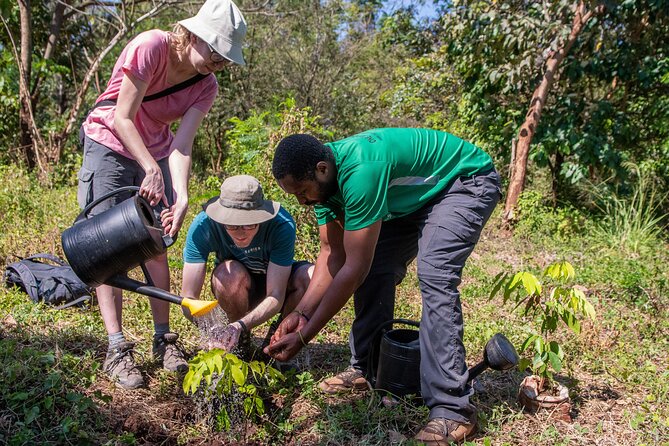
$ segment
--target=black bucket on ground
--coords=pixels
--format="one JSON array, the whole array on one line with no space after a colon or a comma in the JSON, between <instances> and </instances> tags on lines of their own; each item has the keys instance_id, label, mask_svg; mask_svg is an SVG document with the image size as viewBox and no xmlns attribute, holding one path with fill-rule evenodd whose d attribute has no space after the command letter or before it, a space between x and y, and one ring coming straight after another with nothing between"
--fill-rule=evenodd
<instances>
[{"instance_id":1,"label":"black bucket on ground","mask_svg":"<svg viewBox=\"0 0 669 446\"><path fill-rule=\"evenodd\" d=\"M95 216L88 218L88 212L104 200L121 192L136 191L140 189L134 186L121 188L99 198L84 208L75 221L73 226L64 231L61 238L64 253L73 270L81 280L90 286L95 287L106 283L114 276L121 275L166 251L168 244L163 238L163 230L149 203L137 194Z\"/></svg>"},{"instance_id":2,"label":"black bucket on ground","mask_svg":"<svg viewBox=\"0 0 669 446\"><path fill-rule=\"evenodd\" d=\"M381 339L375 389L383 390L400 397L408 395L420 395L420 358L419 331L411 329L395 329L385 332Z\"/></svg>"},{"instance_id":3,"label":"black bucket on ground","mask_svg":"<svg viewBox=\"0 0 669 446\"><path fill-rule=\"evenodd\" d=\"M395 396L402 397L409 395L415 395L420 396L420 358L419 331L414 329L387 329L394 324L404 324L419 327L419 322L404 319L394 319L384 323L378 327L372 339L372 344L369 349L370 359L368 363L368 379L374 389L386 391Z\"/></svg>"}]
</instances>

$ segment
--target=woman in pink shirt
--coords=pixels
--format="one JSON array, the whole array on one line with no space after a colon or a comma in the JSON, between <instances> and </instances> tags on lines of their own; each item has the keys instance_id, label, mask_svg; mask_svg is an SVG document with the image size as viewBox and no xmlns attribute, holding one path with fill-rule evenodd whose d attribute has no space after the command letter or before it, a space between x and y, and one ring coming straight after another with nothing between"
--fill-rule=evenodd
<instances>
[{"instance_id":1,"label":"woman in pink shirt","mask_svg":"<svg viewBox=\"0 0 669 446\"><path fill-rule=\"evenodd\" d=\"M164 230L175 238L182 225L188 206L188 180L190 175L192 146L197 129L213 104L218 86L214 73L232 64L243 65L242 44L246 31L246 23L239 9L231 0L207 0L195 16L178 23L172 32L153 30L141 33L126 46L116 63L106 89L99 97L93 110L82 125L84 133L84 159L79 174L78 202L82 208L104 194L124 186L140 186L139 194L161 210ZM101 313L109 338L109 346L104 365L105 372L123 388L136 388L144 385L144 380L134 361L133 352L134 344L125 340L122 329L122 290L104 285L96 290ZM184 371L188 365L176 345L177 335L169 330L169 303L150 299L154 325L153 353L168 370ZM162 255L146 263L155 285L169 291L169 273L166 255ZM90 214L100 213L129 196L118 194L95 207ZM164 91L196 76L189 85L165 95ZM171 130L171 124L178 121L179 125L175 135ZM160 98L151 99L156 93Z\"/></svg>"}]
</instances>

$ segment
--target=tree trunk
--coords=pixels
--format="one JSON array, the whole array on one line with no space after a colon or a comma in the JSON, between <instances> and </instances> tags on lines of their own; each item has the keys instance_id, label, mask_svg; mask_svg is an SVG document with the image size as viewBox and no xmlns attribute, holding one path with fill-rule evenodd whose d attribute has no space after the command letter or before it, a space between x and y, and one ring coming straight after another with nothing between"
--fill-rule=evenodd
<instances>
[{"instance_id":1,"label":"tree trunk","mask_svg":"<svg viewBox=\"0 0 669 446\"><path fill-rule=\"evenodd\" d=\"M53 57L63 24L66 5L63 1L55 2L54 9L51 21L49 34L43 56L44 61L49 60ZM38 74L33 86L31 94L33 99L33 104L38 103L39 99L40 88L43 78L41 74Z\"/></svg>"},{"instance_id":2,"label":"tree trunk","mask_svg":"<svg viewBox=\"0 0 669 446\"><path fill-rule=\"evenodd\" d=\"M509 185L503 218L507 223L514 219L514 213L520 193L524 190L530 145L537 128L546 99L555 79L558 68L574 44L584 27L594 14L603 12L603 5L598 5L594 10L586 11L585 1L580 0L575 7L575 13L570 34L569 36L556 51L551 54L546 63L546 70L539 85L532 95L529 110L518 134L515 156L512 160L513 167L511 168L512 174Z\"/></svg>"},{"instance_id":3,"label":"tree trunk","mask_svg":"<svg viewBox=\"0 0 669 446\"><path fill-rule=\"evenodd\" d=\"M20 135L20 145L25 157L28 166L31 170L35 167L37 159L33 144L33 140L31 130L31 112L32 108L30 88L31 65L33 44L32 39L31 12L30 0L18 0L20 16L20 65L19 95L20 103L19 115Z\"/></svg>"}]
</instances>

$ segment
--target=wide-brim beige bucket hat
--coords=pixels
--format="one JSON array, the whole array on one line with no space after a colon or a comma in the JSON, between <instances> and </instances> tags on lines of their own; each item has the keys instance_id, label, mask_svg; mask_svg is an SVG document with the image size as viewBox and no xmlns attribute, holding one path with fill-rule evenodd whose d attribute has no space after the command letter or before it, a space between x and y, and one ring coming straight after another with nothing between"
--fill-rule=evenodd
<instances>
[{"instance_id":1,"label":"wide-brim beige bucket hat","mask_svg":"<svg viewBox=\"0 0 669 446\"><path fill-rule=\"evenodd\" d=\"M242 53L242 47L247 28L246 22L240 10L231 0L207 0L200 9L196 16L177 22L213 47L216 52L239 65L246 65Z\"/></svg>"},{"instance_id":2,"label":"wide-brim beige bucket hat","mask_svg":"<svg viewBox=\"0 0 669 446\"><path fill-rule=\"evenodd\" d=\"M257 179L248 175L237 175L225 179L221 186L221 192L219 196L212 199L205 206L205 213L216 222L227 225L249 225L262 223L272 219L279 213L280 203L265 199L262 187Z\"/></svg>"}]
</instances>

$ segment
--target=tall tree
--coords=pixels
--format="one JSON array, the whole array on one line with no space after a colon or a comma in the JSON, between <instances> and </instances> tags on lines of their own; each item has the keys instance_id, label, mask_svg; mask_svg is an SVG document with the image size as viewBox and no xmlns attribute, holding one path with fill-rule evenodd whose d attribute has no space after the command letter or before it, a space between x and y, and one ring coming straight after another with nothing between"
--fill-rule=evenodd
<instances>
[{"instance_id":1,"label":"tall tree","mask_svg":"<svg viewBox=\"0 0 669 446\"><path fill-rule=\"evenodd\" d=\"M541 108L542 121L531 130L535 133L527 157L538 167L549 167L552 178L553 202L567 197L572 185L587 176L593 181L605 179L625 181L624 158L640 162L652 155L658 172L668 170L663 162L662 142L668 139L666 122L669 117L667 94L667 50L669 46L669 22L667 1L635 0L606 2L607 9L602 12L600 2L583 2L585 13L595 11L580 29L568 52L564 51L575 25L575 1L533 2L524 1L486 2L472 1L442 2L442 17L432 29L433 52L405 63L411 68L400 73L394 94L393 110L410 115L435 127L452 131L473 141L492 153L499 166L511 161L514 143L525 121L539 118L535 108L528 114L528 105ZM546 73L549 60L563 50L561 62Z\"/></svg>"},{"instance_id":2,"label":"tall tree","mask_svg":"<svg viewBox=\"0 0 669 446\"><path fill-rule=\"evenodd\" d=\"M104 57L141 22L156 15L176 0L153 1L145 0L108 0L71 2L60 0L34 4L29 0L18 0L18 33L12 22L11 13L6 20L3 13L3 23L8 36L2 44L13 49L19 72L19 144L27 166L44 174L58 161L67 137L72 131L92 78L97 72ZM36 111L45 87L44 82L45 76L65 72L71 79L71 93L75 100L67 115L66 123L60 128L42 124L40 114L46 119L55 116ZM58 54L56 49L61 39L63 27L69 25L62 53ZM94 53L94 57L86 61L76 55L76 49ZM75 80L79 71L85 71L83 79L80 83ZM113 34L109 40L100 42L111 30ZM41 50L35 51L36 40ZM60 61L53 61L57 54ZM49 28L44 27L44 23L49 23ZM53 92L49 91L47 96L51 96ZM35 11L39 19L35 20ZM40 67L35 72L34 66Z\"/></svg>"},{"instance_id":3,"label":"tall tree","mask_svg":"<svg viewBox=\"0 0 669 446\"><path fill-rule=\"evenodd\" d=\"M552 87L561 64L574 45L587 23L597 14L601 14L604 10L604 5L600 4L590 10L582 0L574 5L574 16L571 29L567 38L559 42L556 49L550 51L546 64L546 68L539 85L533 93L530 102L530 106L523 123L520 128L515 144L515 148L511 162L511 176L507 193L503 218L508 221L513 219L520 194L524 189L531 142L536 132L547 97Z\"/></svg>"}]
</instances>

